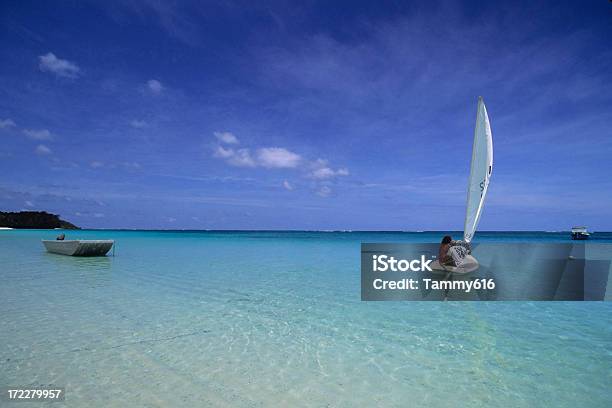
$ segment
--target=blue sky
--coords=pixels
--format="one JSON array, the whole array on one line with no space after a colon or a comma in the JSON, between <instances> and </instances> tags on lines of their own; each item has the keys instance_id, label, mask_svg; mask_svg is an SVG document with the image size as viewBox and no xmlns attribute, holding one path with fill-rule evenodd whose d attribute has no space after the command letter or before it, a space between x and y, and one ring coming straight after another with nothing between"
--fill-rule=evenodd
<instances>
[{"instance_id":1,"label":"blue sky","mask_svg":"<svg viewBox=\"0 0 612 408\"><path fill-rule=\"evenodd\" d=\"M2 2L0 15L0 210L47 210L84 227L112 228L462 230L477 96L485 97L494 135L495 165L480 230L566 230L574 224L585 224L596 230L612 230L612 3L605 1L565 2L413 2L260 2L169 2L129 1Z\"/></svg>"}]
</instances>

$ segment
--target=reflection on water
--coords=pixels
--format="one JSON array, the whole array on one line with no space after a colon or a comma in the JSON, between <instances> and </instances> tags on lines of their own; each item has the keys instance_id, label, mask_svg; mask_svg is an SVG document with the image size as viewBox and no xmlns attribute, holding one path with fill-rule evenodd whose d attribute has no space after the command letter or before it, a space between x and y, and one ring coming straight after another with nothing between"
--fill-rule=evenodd
<instances>
[{"instance_id":1,"label":"reflection on water","mask_svg":"<svg viewBox=\"0 0 612 408\"><path fill-rule=\"evenodd\" d=\"M97 287L107 285L111 282L113 263L113 257L106 256L100 257L84 257L68 256L50 253L45 253L44 257L48 262L47 266L51 272L64 279L71 280L73 284L79 285L79 284L91 287Z\"/></svg>"}]
</instances>

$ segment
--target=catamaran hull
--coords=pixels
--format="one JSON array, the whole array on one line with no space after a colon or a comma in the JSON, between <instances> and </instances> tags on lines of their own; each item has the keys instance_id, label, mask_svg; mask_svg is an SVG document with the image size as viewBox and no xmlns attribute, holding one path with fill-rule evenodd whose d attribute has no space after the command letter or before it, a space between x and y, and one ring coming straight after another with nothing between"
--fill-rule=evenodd
<instances>
[{"instance_id":1,"label":"catamaran hull","mask_svg":"<svg viewBox=\"0 0 612 408\"><path fill-rule=\"evenodd\" d=\"M58 254L70 256L105 256L113 246L114 240L42 240L45 247L48 252Z\"/></svg>"},{"instance_id":2,"label":"catamaran hull","mask_svg":"<svg viewBox=\"0 0 612 408\"><path fill-rule=\"evenodd\" d=\"M432 273L439 274L446 274L450 272L457 275L461 275L470 273L475 271L479 268L479 264L477 260L471 255L467 255L465 258L464 263L459 267L454 266L440 265L439 261L437 260L431 263L430 268L432 269Z\"/></svg>"}]
</instances>

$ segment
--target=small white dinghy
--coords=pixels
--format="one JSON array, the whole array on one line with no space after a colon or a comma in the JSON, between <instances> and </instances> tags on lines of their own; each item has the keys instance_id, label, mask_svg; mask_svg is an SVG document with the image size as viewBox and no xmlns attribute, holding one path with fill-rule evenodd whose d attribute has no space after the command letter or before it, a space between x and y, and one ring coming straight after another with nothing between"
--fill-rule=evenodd
<instances>
[{"instance_id":1,"label":"small white dinghy","mask_svg":"<svg viewBox=\"0 0 612 408\"><path fill-rule=\"evenodd\" d=\"M464 231L464 242L469 245L475 233L480 218L492 171L493 161L493 153L492 134L488 114L482 97L479 96L472 154L470 175L468 184L466 213ZM432 262L431 267L434 272L443 273L466 274L474 271L478 269L479 265L478 261L470 254L462 254L462 262L456 266L447 266L440 265L439 261Z\"/></svg>"},{"instance_id":2,"label":"small white dinghy","mask_svg":"<svg viewBox=\"0 0 612 408\"><path fill-rule=\"evenodd\" d=\"M58 254L72 256L105 256L113 246L114 242L113 240L41 240L48 252Z\"/></svg>"}]
</instances>

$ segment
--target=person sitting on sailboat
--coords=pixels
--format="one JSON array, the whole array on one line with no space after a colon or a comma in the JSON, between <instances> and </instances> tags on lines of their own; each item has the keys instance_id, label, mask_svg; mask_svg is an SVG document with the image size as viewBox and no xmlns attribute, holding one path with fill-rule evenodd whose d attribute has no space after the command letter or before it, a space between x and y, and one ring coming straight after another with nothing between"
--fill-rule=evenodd
<instances>
[{"instance_id":1,"label":"person sitting on sailboat","mask_svg":"<svg viewBox=\"0 0 612 408\"><path fill-rule=\"evenodd\" d=\"M440 245L438 257L440 265L453 266L461 266L464 262L467 255L471 254L471 244L464 241L454 241L451 236L448 235L443 237Z\"/></svg>"},{"instance_id":2,"label":"person sitting on sailboat","mask_svg":"<svg viewBox=\"0 0 612 408\"><path fill-rule=\"evenodd\" d=\"M451 255L449 255L449 250L452 245L453 241L451 236L447 235L448 236L444 236L441 242L439 250L438 259L440 265L444 265L455 266L455 263Z\"/></svg>"}]
</instances>

